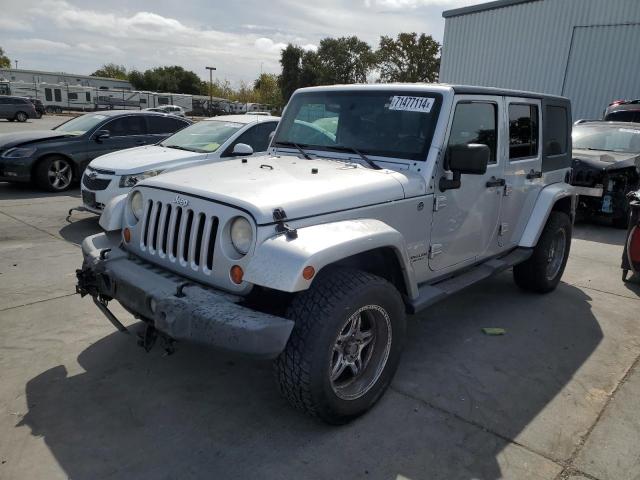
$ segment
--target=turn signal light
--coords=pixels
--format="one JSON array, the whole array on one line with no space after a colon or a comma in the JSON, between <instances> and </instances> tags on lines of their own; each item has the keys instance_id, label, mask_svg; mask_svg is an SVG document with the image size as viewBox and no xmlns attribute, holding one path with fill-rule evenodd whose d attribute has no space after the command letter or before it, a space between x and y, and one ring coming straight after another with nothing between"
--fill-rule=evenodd
<instances>
[{"instance_id":1,"label":"turn signal light","mask_svg":"<svg viewBox=\"0 0 640 480\"><path fill-rule=\"evenodd\" d=\"M126 243L129 243L131 239L131 231L128 229L130 228L124 228L123 233L123 237Z\"/></svg>"},{"instance_id":2,"label":"turn signal light","mask_svg":"<svg viewBox=\"0 0 640 480\"><path fill-rule=\"evenodd\" d=\"M243 280L243 275L244 273L241 267L237 265L234 265L230 270L230 277L234 284L241 284Z\"/></svg>"},{"instance_id":3,"label":"turn signal light","mask_svg":"<svg viewBox=\"0 0 640 480\"><path fill-rule=\"evenodd\" d=\"M303 271L302 275L305 280L310 280L314 277L315 273L315 270L313 266L308 266L303 269Z\"/></svg>"}]
</instances>

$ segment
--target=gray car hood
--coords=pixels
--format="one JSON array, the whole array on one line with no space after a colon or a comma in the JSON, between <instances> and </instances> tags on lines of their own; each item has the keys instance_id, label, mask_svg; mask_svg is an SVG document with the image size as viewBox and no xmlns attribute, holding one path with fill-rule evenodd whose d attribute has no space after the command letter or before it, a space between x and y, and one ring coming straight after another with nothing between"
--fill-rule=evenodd
<instances>
[{"instance_id":1,"label":"gray car hood","mask_svg":"<svg viewBox=\"0 0 640 480\"><path fill-rule=\"evenodd\" d=\"M573 149L573 166L577 167L583 164L596 168L605 170L609 170L633 167L640 168L640 153L629 153L595 150Z\"/></svg>"},{"instance_id":2,"label":"gray car hood","mask_svg":"<svg viewBox=\"0 0 640 480\"><path fill-rule=\"evenodd\" d=\"M350 209L397 200L424 193L426 189L426 183L420 175L410 171L375 170L359 165L325 159L303 159L293 156L248 158L244 164L241 159L192 167L168 173L143 181L138 185L156 187L207 198L239 207L249 212L259 224L273 223L273 209L283 208L289 220Z\"/></svg>"},{"instance_id":3,"label":"gray car hood","mask_svg":"<svg viewBox=\"0 0 640 480\"><path fill-rule=\"evenodd\" d=\"M0 134L0 149L4 149L22 145L56 138L60 138L70 136L69 133L52 130L36 130L32 131L28 131L4 134Z\"/></svg>"}]
</instances>

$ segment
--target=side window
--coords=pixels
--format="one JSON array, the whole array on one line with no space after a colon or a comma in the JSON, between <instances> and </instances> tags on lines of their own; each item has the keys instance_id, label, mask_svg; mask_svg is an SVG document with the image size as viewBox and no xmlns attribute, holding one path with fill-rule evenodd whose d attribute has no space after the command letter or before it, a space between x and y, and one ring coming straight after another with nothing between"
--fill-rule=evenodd
<instances>
[{"instance_id":1,"label":"side window","mask_svg":"<svg viewBox=\"0 0 640 480\"><path fill-rule=\"evenodd\" d=\"M51 88L45 88L45 97L46 101L52 101L52 92Z\"/></svg>"},{"instance_id":2,"label":"side window","mask_svg":"<svg viewBox=\"0 0 640 480\"><path fill-rule=\"evenodd\" d=\"M455 110L454 117L448 142L448 146L471 144L486 144L489 148L491 153L489 164L493 164L497 163L497 105L493 103L483 102L475 102L471 103L458 103Z\"/></svg>"},{"instance_id":3,"label":"side window","mask_svg":"<svg viewBox=\"0 0 640 480\"><path fill-rule=\"evenodd\" d=\"M509 157L511 160L538 156L538 151L539 123L538 121L539 115L538 106L528 104L509 104Z\"/></svg>"},{"instance_id":4,"label":"side window","mask_svg":"<svg viewBox=\"0 0 640 480\"><path fill-rule=\"evenodd\" d=\"M254 152L262 152L267 150L270 140L269 135L276 129L277 125L275 122L265 122L252 127L237 138L233 144L229 146L225 154L230 154L237 143L243 143L251 146Z\"/></svg>"},{"instance_id":5,"label":"side window","mask_svg":"<svg viewBox=\"0 0 640 480\"><path fill-rule=\"evenodd\" d=\"M55 100L56 102L60 102L62 101L61 96L61 90L59 89L54 89L54 94Z\"/></svg>"},{"instance_id":6,"label":"side window","mask_svg":"<svg viewBox=\"0 0 640 480\"><path fill-rule=\"evenodd\" d=\"M88 102L92 101L91 100L91 96L90 92L85 92L86 100Z\"/></svg>"},{"instance_id":7,"label":"side window","mask_svg":"<svg viewBox=\"0 0 640 480\"><path fill-rule=\"evenodd\" d=\"M186 123L175 119L159 116L149 116L147 117L149 129L149 134L170 134L175 132L183 128L187 125Z\"/></svg>"},{"instance_id":8,"label":"side window","mask_svg":"<svg viewBox=\"0 0 640 480\"><path fill-rule=\"evenodd\" d=\"M111 136L117 137L118 136L125 136L142 135L146 133L146 127L144 119L142 116L127 116L114 119L102 128L109 130Z\"/></svg>"},{"instance_id":9,"label":"side window","mask_svg":"<svg viewBox=\"0 0 640 480\"><path fill-rule=\"evenodd\" d=\"M568 128L567 130L568 121L567 110L562 107L548 105L545 110L545 132L547 136L545 139L544 148L545 155L561 155L566 153L568 148Z\"/></svg>"},{"instance_id":10,"label":"side window","mask_svg":"<svg viewBox=\"0 0 640 480\"><path fill-rule=\"evenodd\" d=\"M79 94L70 92L69 94L68 92L68 99L71 100L76 100L78 99L78 95Z\"/></svg>"}]
</instances>

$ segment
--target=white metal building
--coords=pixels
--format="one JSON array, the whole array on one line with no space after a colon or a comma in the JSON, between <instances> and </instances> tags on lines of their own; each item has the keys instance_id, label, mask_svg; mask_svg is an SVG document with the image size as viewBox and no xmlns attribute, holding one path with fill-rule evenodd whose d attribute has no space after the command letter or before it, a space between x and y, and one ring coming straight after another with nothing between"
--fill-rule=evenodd
<instances>
[{"instance_id":1,"label":"white metal building","mask_svg":"<svg viewBox=\"0 0 640 480\"><path fill-rule=\"evenodd\" d=\"M527 90L566 96L572 99L573 118L601 118L604 110L611 101L618 99L640 99L640 0L498 0L474 6L444 11L445 27L440 74L440 82L468 84Z\"/></svg>"}]
</instances>

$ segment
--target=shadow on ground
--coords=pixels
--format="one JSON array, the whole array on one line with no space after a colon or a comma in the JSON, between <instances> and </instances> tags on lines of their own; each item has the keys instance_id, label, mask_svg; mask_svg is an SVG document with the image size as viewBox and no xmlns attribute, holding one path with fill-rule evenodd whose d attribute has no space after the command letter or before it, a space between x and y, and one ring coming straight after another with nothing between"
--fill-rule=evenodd
<instances>
[{"instance_id":1,"label":"shadow on ground","mask_svg":"<svg viewBox=\"0 0 640 480\"><path fill-rule=\"evenodd\" d=\"M73 197L80 198L80 191L79 186L73 186L70 190L63 192L48 192L39 190L29 183L16 183L0 182L0 201L5 200L14 200L18 199L23 200L28 200L59 197Z\"/></svg>"},{"instance_id":2,"label":"shadow on ground","mask_svg":"<svg viewBox=\"0 0 640 480\"><path fill-rule=\"evenodd\" d=\"M74 217L75 213L72 213L71 217L67 217L67 224L59 230L59 233L65 240L74 244L81 245L83 240L88 236L103 232L98 222L100 216L94 215L87 217L82 214L85 217L81 218Z\"/></svg>"},{"instance_id":3,"label":"shadow on ground","mask_svg":"<svg viewBox=\"0 0 640 480\"><path fill-rule=\"evenodd\" d=\"M576 239L589 241L611 245L623 246L626 236L626 230L613 227L605 223L599 222L601 223L595 222L580 222L575 224L573 231L573 238Z\"/></svg>"},{"instance_id":4,"label":"shadow on ground","mask_svg":"<svg viewBox=\"0 0 640 480\"><path fill-rule=\"evenodd\" d=\"M602 332L590 309L589 297L577 289L563 283L555 293L545 296L525 295L514 288L507 274L472 288L411 320L410 339L395 382L377 407L362 418L345 427L327 427L290 409L278 395L269 363L232 357L183 343L176 354L165 358L159 348L146 355L130 336L113 333L84 350L77 359L84 372L69 377L63 364L32 378L25 387L29 411L19 425L29 425L33 435L41 436L70 479L126 478L149 479L166 478L395 478L399 474L413 480L502 479L499 457L506 447L512 450L507 462L510 478L525 478L524 472L513 471L535 458L534 454L509 444L540 412L561 391L601 341ZM507 328L507 336L489 337L479 331L488 325ZM486 325L489 317L496 324ZM536 462L526 467L535 470Z\"/></svg>"}]
</instances>

